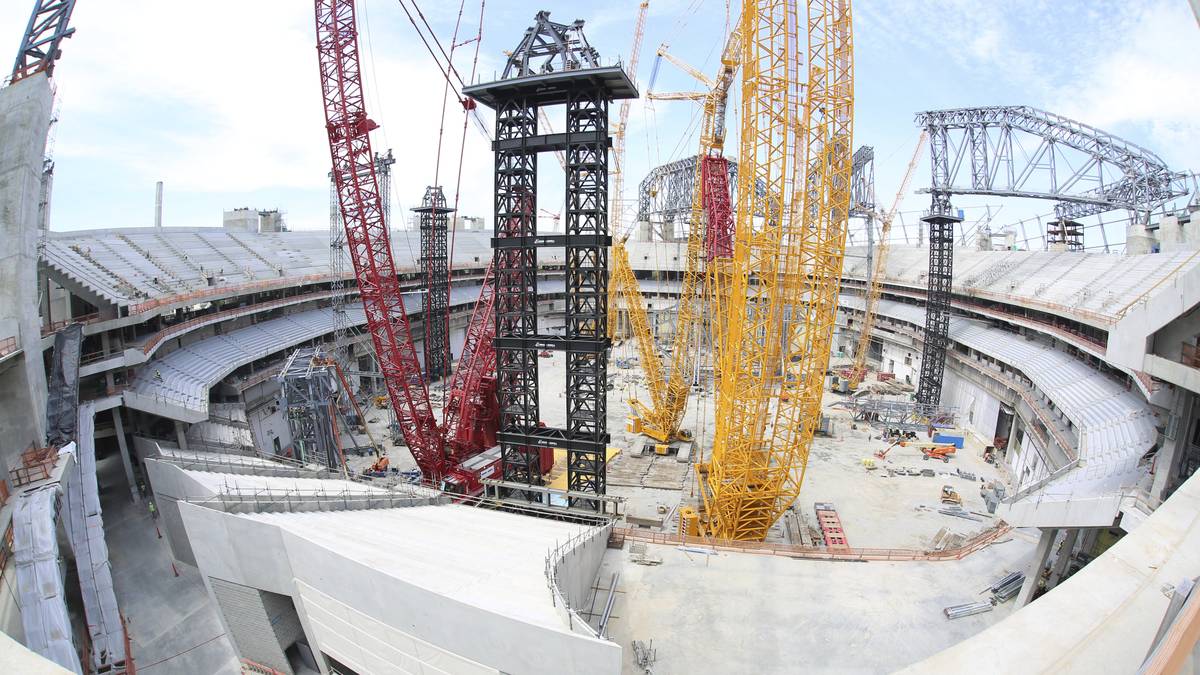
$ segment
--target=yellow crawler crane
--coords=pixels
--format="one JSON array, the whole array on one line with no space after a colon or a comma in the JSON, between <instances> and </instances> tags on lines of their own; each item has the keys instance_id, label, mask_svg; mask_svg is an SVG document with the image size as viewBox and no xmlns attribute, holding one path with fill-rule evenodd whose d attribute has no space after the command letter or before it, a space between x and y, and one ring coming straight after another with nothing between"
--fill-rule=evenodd
<instances>
[{"instance_id":1,"label":"yellow crawler crane","mask_svg":"<svg viewBox=\"0 0 1200 675\"><path fill-rule=\"evenodd\" d=\"M627 124L632 100L626 99L621 104L618 121L614 128L613 143L613 162L609 171L610 195L609 213L616 219L611 228L619 237L623 235L623 213L622 208L625 156L625 143ZM639 5L630 57L626 68L630 78L636 81L637 72L643 38L649 0L644 0ZM607 301L607 332L610 340L616 336L617 330L618 313L616 303L619 291L610 280ZM615 247L610 258L615 256Z\"/></svg>"},{"instance_id":2,"label":"yellow crawler crane","mask_svg":"<svg viewBox=\"0 0 1200 675\"><path fill-rule=\"evenodd\" d=\"M810 0L802 16L788 0L745 0L742 16L743 95L736 238L732 259L728 262L727 289L718 292L727 321L717 356L719 380L714 447L709 464L700 468L707 531L720 539L761 540L799 494L814 430L819 425L822 388L835 320L850 198L853 109L853 51L849 0ZM797 69L802 54L798 25L807 26L808 78L804 83ZM807 84L807 96L801 105L801 91Z\"/></svg>"},{"instance_id":3,"label":"yellow crawler crane","mask_svg":"<svg viewBox=\"0 0 1200 675\"><path fill-rule=\"evenodd\" d=\"M891 208L881 221L879 242L876 247L874 262L869 281L864 308L864 315L861 325L861 330L850 372L848 387L852 390L856 389L866 375L866 360L876 316L877 307L882 291L882 284L886 269L886 263L889 250L889 237L892 224L913 176L927 138L927 133L922 131Z\"/></svg>"},{"instance_id":4,"label":"yellow crawler crane","mask_svg":"<svg viewBox=\"0 0 1200 675\"><path fill-rule=\"evenodd\" d=\"M690 381L696 362L698 349L696 337L702 308L700 294L703 280L704 240L706 227L702 182L702 161L697 161L683 279L676 315L676 326L670 355L669 376L664 378L664 367L655 347L645 309L645 302L629 262L624 238L613 245L613 274L609 288L624 300L632 330L638 345L639 355L650 396L650 406L634 398L629 401L639 420L640 432L661 443L691 439L693 434L680 428L688 399ZM721 157L725 135L724 121L729 88L737 68L740 40L739 28L735 27L728 39L721 58L722 68L704 100L699 157ZM616 322L610 318L610 332Z\"/></svg>"}]
</instances>

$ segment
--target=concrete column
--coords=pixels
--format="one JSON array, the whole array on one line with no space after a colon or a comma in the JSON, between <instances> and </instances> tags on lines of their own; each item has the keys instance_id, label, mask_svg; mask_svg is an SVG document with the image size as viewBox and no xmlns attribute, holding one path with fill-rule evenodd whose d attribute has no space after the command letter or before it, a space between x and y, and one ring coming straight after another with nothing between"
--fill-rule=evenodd
<instances>
[{"instance_id":1,"label":"concrete column","mask_svg":"<svg viewBox=\"0 0 1200 675\"><path fill-rule=\"evenodd\" d=\"M0 341L14 336L21 353L12 357L0 373L0 436L4 441L0 466L7 467L12 459L32 442L44 443L47 386L41 348L37 244L39 236L44 151L52 108L51 86L46 75L39 73L0 90L0 182L0 293Z\"/></svg>"},{"instance_id":2,"label":"concrete column","mask_svg":"<svg viewBox=\"0 0 1200 675\"><path fill-rule=\"evenodd\" d=\"M1016 607L1023 607L1031 601L1038 586L1042 571L1049 557L1053 544L1057 537L1059 529L1055 528L1042 528L1040 538L1034 552L1033 559L1027 571L1022 588L1016 599Z\"/></svg>"},{"instance_id":3,"label":"concrete column","mask_svg":"<svg viewBox=\"0 0 1200 675\"><path fill-rule=\"evenodd\" d=\"M185 433L185 427L183 422L177 420L175 423L175 428L177 436L177 440L180 450L188 450L187 439Z\"/></svg>"},{"instance_id":4,"label":"concrete column","mask_svg":"<svg viewBox=\"0 0 1200 675\"><path fill-rule=\"evenodd\" d=\"M111 344L108 332L106 331L101 333L102 350L105 358L109 356ZM115 388L114 372L110 369L105 372L105 378L107 391L111 391ZM116 412L116 408L114 408L114 416L119 416Z\"/></svg>"},{"instance_id":5,"label":"concrete column","mask_svg":"<svg viewBox=\"0 0 1200 675\"><path fill-rule=\"evenodd\" d=\"M1066 529L1061 545L1060 544L1057 557L1053 565L1049 579L1047 581L1047 589L1055 588L1067 570L1079 532L1078 528Z\"/></svg>"},{"instance_id":6,"label":"concrete column","mask_svg":"<svg viewBox=\"0 0 1200 675\"><path fill-rule=\"evenodd\" d=\"M120 411L120 407L115 407L111 410L114 423L115 431L118 442L120 454L123 466L130 489L132 501L136 504L140 502L140 495L133 470L130 452L126 439L121 415Z\"/></svg>"},{"instance_id":7,"label":"concrete column","mask_svg":"<svg viewBox=\"0 0 1200 675\"><path fill-rule=\"evenodd\" d=\"M1190 442L1195 398L1192 392L1177 387L1170 414L1178 418L1174 438L1165 440L1163 447L1158 452L1154 462L1155 473L1150 491L1151 496L1162 500L1170 489L1175 487L1174 478L1177 474L1179 465L1186 453Z\"/></svg>"},{"instance_id":8,"label":"concrete column","mask_svg":"<svg viewBox=\"0 0 1200 675\"><path fill-rule=\"evenodd\" d=\"M1095 546L1099 534L1103 528L1085 528L1083 532L1079 549L1081 553L1090 555Z\"/></svg>"}]
</instances>

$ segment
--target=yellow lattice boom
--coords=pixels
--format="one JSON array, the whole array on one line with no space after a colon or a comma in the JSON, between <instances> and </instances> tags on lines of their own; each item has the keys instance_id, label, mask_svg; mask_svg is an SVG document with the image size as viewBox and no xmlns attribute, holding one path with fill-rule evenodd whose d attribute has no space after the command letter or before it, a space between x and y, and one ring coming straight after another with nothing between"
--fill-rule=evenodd
<instances>
[{"instance_id":1,"label":"yellow lattice boom","mask_svg":"<svg viewBox=\"0 0 1200 675\"><path fill-rule=\"evenodd\" d=\"M822 387L835 320L850 198L853 91L852 32L849 0L811 0L802 14L787 0L745 0L742 17L742 117L736 236L733 258L715 281L727 286L717 292L727 322L717 356L719 376L715 440L702 491L709 532L727 539L760 539L799 495L813 434L819 423ZM807 26L807 79L798 71L803 51L798 26Z\"/></svg>"},{"instance_id":2,"label":"yellow lattice boom","mask_svg":"<svg viewBox=\"0 0 1200 675\"><path fill-rule=\"evenodd\" d=\"M650 398L650 406L634 398L630 402L641 422L642 433L661 442L690 438L692 434L680 429L690 391L690 381L699 353L698 334L702 310L701 293L704 277L704 237L706 229L702 186L701 163L697 161L682 284L676 313L675 330L670 355L670 365L664 368L653 342L645 309L645 302L629 262L623 239L613 245L613 278L610 286L624 301L633 333L636 340ZM699 156L721 156L725 134L724 125L727 96L738 64L740 39L736 26L728 38L721 60L721 69L704 101ZM664 381L664 369L668 374Z\"/></svg>"},{"instance_id":3,"label":"yellow lattice boom","mask_svg":"<svg viewBox=\"0 0 1200 675\"><path fill-rule=\"evenodd\" d=\"M886 263L889 250L889 240L891 227L914 173L927 138L927 133L923 130L890 209L881 222L879 243L876 247L874 260L870 275L864 308L864 315L850 373L849 386L851 390L856 389L866 375L866 359L876 318L876 312L882 289L882 283L886 270Z\"/></svg>"}]
</instances>

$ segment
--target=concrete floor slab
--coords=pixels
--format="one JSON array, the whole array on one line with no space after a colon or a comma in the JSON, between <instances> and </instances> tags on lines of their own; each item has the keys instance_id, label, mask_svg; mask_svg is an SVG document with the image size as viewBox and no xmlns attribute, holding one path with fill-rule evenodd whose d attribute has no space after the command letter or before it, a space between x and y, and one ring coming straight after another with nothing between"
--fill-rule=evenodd
<instances>
[{"instance_id":1,"label":"concrete floor slab","mask_svg":"<svg viewBox=\"0 0 1200 675\"><path fill-rule=\"evenodd\" d=\"M654 673L746 672L763 673L887 673L925 658L987 628L1013 611L1012 601L991 612L950 621L942 614L943 607L986 599L979 591L1008 572L1025 568L1030 548L1019 533L960 561L947 562L829 562L727 552L708 555L663 545L647 545L647 556L663 559L659 566L630 563L630 543L622 550L608 550L600 570L597 596L592 611L602 610L611 574L620 572L619 591L609 624L609 636L623 647L623 672L640 673L633 660L632 640L652 641L657 653Z\"/></svg>"}]
</instances>

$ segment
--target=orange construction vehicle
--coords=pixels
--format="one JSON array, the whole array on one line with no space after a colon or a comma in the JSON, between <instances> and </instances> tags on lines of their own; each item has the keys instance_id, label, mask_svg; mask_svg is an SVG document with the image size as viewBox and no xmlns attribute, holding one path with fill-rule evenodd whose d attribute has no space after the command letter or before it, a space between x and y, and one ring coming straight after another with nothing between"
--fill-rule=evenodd
<instances>
[{"instance_id":1,"label":"orange construction vehicle","mask_svg":"<svg viewBox=\"0 0 1200 675\"><path fill-rule=\"evenodd\" d=\"M922 447L921 451L925 460L934 459L941 459L944 463L948 463L951 456L956 453L956 447L953 445L944 445L930 448Z\"/></svg>"},{"instance_id":2,"label":"orange construction vehicle","mask_svg":"<svg viewBox=\"0 0 1200 675\"><path fill-rule=\"evenodd\" d=\"M364 471L365 475L376 476L386 476L390 465L390 458L386 455L381 455L371 466Z\"/></svg>"},{"instance_id":3,"label":"orange construction vehicle","mask_svg":"<svg viewBox=\"0 0 1200 675\"><path fill-rule=\"evenodd\" d=\"M874 456L879 459L885 459L890 451L896 447L904 444L898 441L892 443L886 448L882 450L874 452Z\"/></svg>"}]
</instances>

